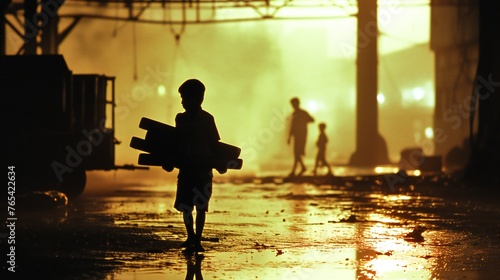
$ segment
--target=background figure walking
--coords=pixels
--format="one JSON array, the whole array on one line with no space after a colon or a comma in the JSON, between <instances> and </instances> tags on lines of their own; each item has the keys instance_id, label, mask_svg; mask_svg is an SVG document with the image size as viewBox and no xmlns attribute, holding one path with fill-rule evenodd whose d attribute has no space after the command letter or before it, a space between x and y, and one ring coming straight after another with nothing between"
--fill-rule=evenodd
<instances>
[{"instance_id":1,"label":"background figure walking","mask_svg":"<svg viewBox=\"0 0 500 280\"><path fill-rule=\"evenodd\" d=\"M328 139L325 133L326 124L324 123L320 123L319 125L319 129L320 133L317 140L316 145L318 149L318 152L316 157L315 166L313 172L314 175L316 175L316 171L318 167L326 166L328 171L327 175L332 175L331 168L327 161L326 160L326 146L328 142Z\"/></svg>"},{"instance_id":2,"label":"background figure walking","mask_svg":"<svg viewBox=\"0 0 500 280\"><path fill-rule=\"evenodd\" d=\"M305 148L307 136L307 126L310 122L314 122L314 119L310 116L308 112L300 108L300 102L298 98L292 98L290 101L291 105L293 108L294 112L292 113L291 124L289 133L287 143L290 144L292 137L294 144L294 161L291 173L290 172L289 176L295 176L295 170L298 163L302 170L296 175L300 176L307 170L303 162L302 157L305 153Z\"/></svg>"}]
</instances>

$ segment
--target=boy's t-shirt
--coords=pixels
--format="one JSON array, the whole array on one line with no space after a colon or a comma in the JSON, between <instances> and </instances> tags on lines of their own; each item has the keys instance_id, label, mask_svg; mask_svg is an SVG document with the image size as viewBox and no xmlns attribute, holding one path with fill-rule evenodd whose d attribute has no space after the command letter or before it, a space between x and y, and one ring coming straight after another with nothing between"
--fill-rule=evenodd
<instances>
[{"instance_id":1,"label":"boy's t-shirt","mask_svg":"<svg viewBox=\"0 0 500 280\"><path fill-rule=\"evenodd\" d=\"M200 110L194 113L189 113L185 112L177 114L175 121L176 125L177 140L178 146L177 148L180 156L188 158L208 158L214 156L216 143L220 140L220 137L215 122L214 117L209 113L203 110ZM212 168L182 168L179 171L178 179L185 176L193 177L191 176L206 176L213 177Z\"/></svg>"}]
</instances>

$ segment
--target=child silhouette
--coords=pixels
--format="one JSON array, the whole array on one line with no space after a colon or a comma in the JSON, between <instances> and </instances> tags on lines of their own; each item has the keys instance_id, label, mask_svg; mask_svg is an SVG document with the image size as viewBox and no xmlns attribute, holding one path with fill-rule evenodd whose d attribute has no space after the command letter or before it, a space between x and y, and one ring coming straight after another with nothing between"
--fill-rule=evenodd
<instances>
[{"instance_id":1,"label":"child silhouette","mask_svg":"<svg viewBox=\"0 0 500 280\"><path fill-rule=\"evenodd\" d=\"M189 79L182 84L178 90L182 99L181 103L186 112L177 114L175 119L176 127L176 150L180 158L187 160L193 160L193 163L188 164L179 168L176 197L174 205L174 208L183 213L183 219L187 233L187 240L181 244L181 247L185 247L187 251L201 252L205 251L201 244L202 233L205 223L206 214L212 193L212 177L213 179L212 167L205 165L196 163L196 159L206 159L214 156L216 144L220 139L214 118L211 114L203 110L201 106L204 99L205 87L202 82L196 79ZM196 233L193 227L193 216L192 212L196 207ZM168 171L172 169L171 165L167 163L163 168ZM221 174L226 170L219 170Z\"/></svg>"},{"instance_id":2,"label":"child silhouette","mask_svg":"<svg viewBox=\"0 0 500 280\"><path fill-rule=\"evenodd\" d=\"M314 175L316 175L316 171L318 167L325 166L327 167L328 171L327 175L332 175L331 169L329 164L327 163L325 155L326 153L326 146L328 142L328 139L325 133L326 124L324 123L320 123L319 125L319 129L320 133L317 140L316 145L318 149L318 152L316 158L315 166L313 172Z\"/></svg>"}]
</instances>

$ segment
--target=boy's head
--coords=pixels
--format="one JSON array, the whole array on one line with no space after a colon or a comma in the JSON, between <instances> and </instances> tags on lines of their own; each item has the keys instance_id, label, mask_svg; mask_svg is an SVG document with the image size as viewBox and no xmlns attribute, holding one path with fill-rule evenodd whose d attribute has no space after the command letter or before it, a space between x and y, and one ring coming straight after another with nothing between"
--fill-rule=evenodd
<instances>
[{"instance_id":1,"label":"boy's head","mask_svg":"<svg viewBox=\"0 0 500 280\"><path fill-rule=\"evenodd\" d=\"M326 124L324 123L320 123L319 126L320 131L324 131L326 127Z\"/></svg>"},{"instance_id":2,"label":"boy's head","mask_svg":"<svg viewBox=\"0 0 500 280\"><path fill-rule=\"evenodd\" d=\"M187 111L201 107L204 97L205 87L202 82L196 79L188 79L180 86L178 90L181 96L182 100L182 105Z\"/></svg>"}]
</instances>

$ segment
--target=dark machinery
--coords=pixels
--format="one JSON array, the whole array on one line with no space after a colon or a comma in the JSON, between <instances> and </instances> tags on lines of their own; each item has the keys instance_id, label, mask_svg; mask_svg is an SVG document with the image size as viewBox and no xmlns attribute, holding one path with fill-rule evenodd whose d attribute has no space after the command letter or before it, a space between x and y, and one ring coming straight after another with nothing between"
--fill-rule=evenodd
<instances>
[{"instance_id":1,"label":"dark machinery","mask_svg":"<svg viewBox=\"0 0 500 280\"><path fill-rule=\"evenodd\" d=\"M62 55L26 55L24 56L0 56L0 90L4 114L3 123L3 158L8 166L14 166L16 174L16 193L39 190L58 190L72 197L80 195L86 186L86 170L113 170L119 168L135 169L132 165L115 166L115 146L119 142L115 139L114 118L115 77L93 74L78 75L71 72Z\"/></svg>"}]
</instances>

